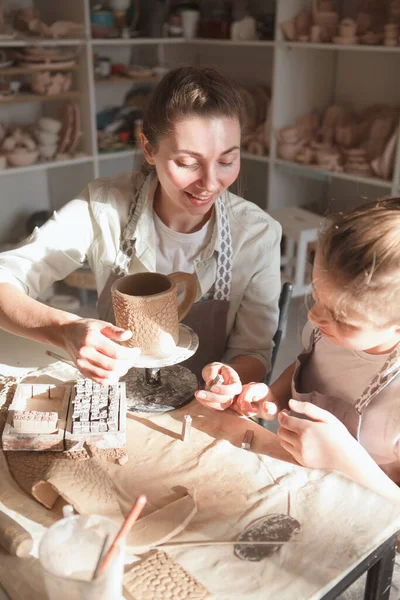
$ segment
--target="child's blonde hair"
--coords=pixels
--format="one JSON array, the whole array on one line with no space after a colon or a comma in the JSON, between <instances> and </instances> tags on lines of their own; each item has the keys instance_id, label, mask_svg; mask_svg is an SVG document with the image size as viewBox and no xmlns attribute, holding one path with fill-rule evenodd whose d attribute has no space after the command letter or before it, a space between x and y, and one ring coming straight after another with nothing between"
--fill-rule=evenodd
<instances>
[{"instance_id":1,"label":"child's blonde hair","mask_svg":"<svg viewBox=\"0 0 400 600\"><path fill-rule=\"evenodd\" d=\"M319 263L329 276L342 290L337 304L335 317L340 320L351 311L371 322L378 327L400 324L400 197L384 198L377 201L367 203L356 209L347 213L340 213L330 218L328 226L320 235L317 254Z\"/></svg>"}]
</instances>

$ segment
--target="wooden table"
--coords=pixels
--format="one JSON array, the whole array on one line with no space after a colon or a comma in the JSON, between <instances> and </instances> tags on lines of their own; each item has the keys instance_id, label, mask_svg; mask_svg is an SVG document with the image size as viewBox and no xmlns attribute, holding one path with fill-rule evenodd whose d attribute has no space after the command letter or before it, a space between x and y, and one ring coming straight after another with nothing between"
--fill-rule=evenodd
<instances>
[{"instance_id":1,"label":"wooden table","mask_svg":"<svg viewBox=\"0 0 400 600\"><path fill-rule=\"evenodd\" d=\"M306 469L290 462L272 433L230 411L221 412L211 411L194 402L182 409L161 415L133 416L127 423L129 462L122 466L110 464L109 473L124 513L130 508L133 498L143 492L149 497L151 511L167 505L185 488L196 500L198 511L184 532L174 539L233 539L250 523L261 516L272 513L291 514L303 527L297 538L302 544L288 544L262 562L243 561L234 556L231 547L212 546L175 549L169 553L220 600L308 600L324 598L330 600L376 561L368 579L369 599L386 598L381 592L390 577L395 535L400 528L400 507L392 504L340 474ZM40 567L35 557L23 560L0 554L0 581L12 599L40 598ZM37 540L52 520L51 513L20 492L6 473L3 464L0 500L7 509L15 511ZM185 443L180 439L182 421L185 413L193 417L191 441ZM256 431L251 452L240 449L244 433L249 427ZM10 349L18 346L18 341L6 344L2 333L0 339L4 363L6 353L12 364ZM48 359L44 353L45 346L36 345L35 362L43 365ZM22 350L14 356L26 356ZM42 374L38 382L47 380ZM0 374L7 369L0 366Z\"/></svg>"}]
</instances>

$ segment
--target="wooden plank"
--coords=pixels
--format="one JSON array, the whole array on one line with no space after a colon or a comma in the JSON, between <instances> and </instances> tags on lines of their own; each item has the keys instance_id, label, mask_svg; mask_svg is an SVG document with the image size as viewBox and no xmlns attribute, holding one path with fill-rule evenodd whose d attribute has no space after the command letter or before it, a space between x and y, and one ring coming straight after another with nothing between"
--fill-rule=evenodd
<instances>
[{"instance_id":1,"label":"wooden plank","mask_svg":"<svg viewBox=\"0 0 400 600\"><path fill-rule=\"evenodd\" d=\"M32 68L24 67L12 67L0 69L0 76L13 76L18 75L31 74L42 71L75 71L79 69L79 65L74 65L67 67L59 67L55 65L51 64L46 66L41 65L39 66L33 66Z\"/></svg>"},{"instance_id":2,"label":"wooden plank","mask_svg":"<svg viewBox=\"0 0 400 600\"><path fill-rule=\"evenodd\" d=\"M0 106L16 104L21 103L29 103L46 102L50 101L59 100L74 99L80 96L80 91L69 91L54 95L45 95L25 94L21 94L5 99L0 99Z\"/></svg>"}]
</instances>

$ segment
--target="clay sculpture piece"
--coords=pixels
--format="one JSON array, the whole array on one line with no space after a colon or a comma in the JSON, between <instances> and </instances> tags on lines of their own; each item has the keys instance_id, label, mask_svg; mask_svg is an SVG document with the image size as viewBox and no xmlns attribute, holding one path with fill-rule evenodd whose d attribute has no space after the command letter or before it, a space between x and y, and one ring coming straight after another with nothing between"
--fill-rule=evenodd
<instances>
[{"instance_id":1,"label":"clay sculpture piece","mask_svg":"<svg viewBox=\"0 0 400 600\"><path fill-rule=\"evenodd\" d=\"M385 105L371 106L358 113L337 105L332 105L319 115L315 111L297 118L295 124L284 127L277 131L277 153L282 159L294 161L308 165L315 165L322 169L335 172L344 172L363 177L370 177L374 175L386 180L392 178L398 131L399 110Z\"/></svg>"},{"instance_id":2,"label":"clay sculpture piece","mask_svg":"<svg viewBox=\"0 0 400 600\"><path fill-rule=\"evenodd\" d=\"M400 4L397 0L390 1L388 6L379 0L369 0L359 3L350 10L350 14L346 3L341 3L341 8L346 9L341 20L339 12L339 3L334 0L313 0L311 11L303 10L279 25L281 32L286 40L292 42L331 43L343 45L351 45L360 44L372 45L383 44L387 46L399 46Z\"/></svg>"}]
</instances>

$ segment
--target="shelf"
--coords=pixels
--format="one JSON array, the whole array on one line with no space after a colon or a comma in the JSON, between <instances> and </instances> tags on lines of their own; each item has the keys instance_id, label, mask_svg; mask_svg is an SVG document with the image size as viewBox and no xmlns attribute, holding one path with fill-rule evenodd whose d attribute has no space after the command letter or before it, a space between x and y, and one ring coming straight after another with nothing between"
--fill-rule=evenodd
<instances>
[{"instance_id":1,"label":"shelf","mask_svg":"<svg viewBox=\"0 0 400 600\"><path fill-rule=\"evenodd\" d=\"M120 76L112 76L108 78L95 79L95 84L98 85L111 84L109 83L116 84L121 84L126 83L124 84L145 83L158 83L161 78L157 76L137 78L132 78Z\"/></svg>"},{"instance_id":2,"label":"shelf","mask_svg":"<svg viewBox=\"0 0 400 600\"><path fill-rule=\"evenodd\" d=\"M79 65L75 65L68 67L59 67L52 65L45 66L41 65L33 68L21 67L16 67L0 68L0 77L20 75L30 74L34 74L41 71L75 71L79 69Z\"/></svg>"},{"instance_id":3,"label":"shelf","mask_svg":"<svg viewBox=\"0 0 400 600\"><path fill-rule=\"evenodd\" d=\"M72 46L81 45L85 44L87 40L83 38L81 39L52 39L26 38L22 39L20 38L16 38L11 40L0 40L0 47L16 47L37 46L35 45L44 46Z\"/></svg>"},{"instance_id":4,"label":"shelf","mask_svg":"<svg viewBox=\"0 0 400 600\"><path fill-rule=\"evenodd\" d=\"M244 47L246 46L255 47L271 47L275 46L275 40L249 40L239 41L228 39L206 38L193 38L195 39L186 40L186 42L191 44L206 45L216 45Z\"/></svg>"},{"instance_id":5,"label":"shelf","mask_svg":"<svg viewBox=\"0 0 400 600\"><path fill-rule=\"evenodd\" d=\"M299 163L282 159L275 159L273 162L294 174L313 179L330 181L332 179L339 179L372 185L390 189L392 188L392 181L385 180L373 177L366 177L354 175L347 173L333 172L311 165L303 165Z\"/></svg>"},{"instance_id":6,"label":"shelf","mask_svg":"<svg viewBox=\"0 0 400 600\"><path fill-rule=\"evenodd\" d=\"M277 43L277 47L296 48L314 49L321 50L368 52L393 53L400 52L400 46L390 47L392 46L374 45L367 45L361 44L345 45L329 43L293 42L281 41Z\"/></svg>"},{"instance_id":7,"label":"shelf","mask_svg":"<svg viewBox=\"0 0 400 600\"><path fill-rule=\"evenodd\" d=\"M136 45L167 44L169 45L180 44L188 41L184 38L142 38L113 38L107 39L93 38L89 40L92 45L98 45L102 46L109 45Z\"/></svg>"},{"instance_id":8,"label":"shelf","mask_svg":"<svg viewBox=\"0 0 400 600\"><path fill-rule=\"evenodd\" d=\"M66 167L92 162L94 157L90 155L82 157L74 158L64 161L53 161L38 163L25 167L12 167L0 170L0 177L11 175L19 175L32 172L56 168Z\"/></svg>"},{"instance_id":9,"label":"shelf","mask_svg":"<svg viewBox=\"0 0 400 600\"><path fill-rule=\"evenodd\" d=\"M268 164L270 161L270 157L266 155L256 155L242 150L241 153L241 159L245 160L249 160Z\"/></svg>"},{"instance_id":10,"label":"shelf","mask_svg":"<svg viewBox=\"0 0 400 600\"><path fill-rule=\"evenodd\" d=\"M75 99L81 96L79 91L69 91L54 95L23 94L16 95L6 99L0 99L0 106L12 105L22 103L32 103L53 101L60 100Z\"/></svg>"},{"instance_id":11,"label":"shelf","mask_svg":"<svg viewBox=\"0 0 400 600\"><path fill-rule=\"evenodd\" d=\"M97 156L99 160L108 160L120 158L132 157L132 158L141 154L141 150L131 149L132 150L127 150L112 152L105 152L103 153L99 152Z\"/></svg>"}]
</instances>

